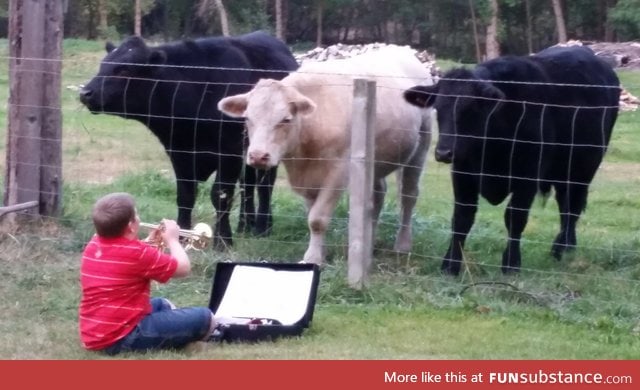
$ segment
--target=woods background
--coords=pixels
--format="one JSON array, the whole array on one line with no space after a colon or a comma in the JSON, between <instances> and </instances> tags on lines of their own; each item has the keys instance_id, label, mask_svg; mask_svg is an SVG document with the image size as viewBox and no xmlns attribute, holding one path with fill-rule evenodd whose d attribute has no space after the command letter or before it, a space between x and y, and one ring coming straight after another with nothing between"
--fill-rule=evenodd
<instances>
[{"instance_id":1,"label":"woods background","mask_svg":"<svg viewBox=\"0 0 640 390\"><path fill-rule=\"evenodd\" d=\"M407 44L435 53L438 57L467 62L475 62L502 54L526 54L568 39L609 42L635 40L640 34L640 0L339 0L65 0L65 38L106 39L117 41L125 36L136 34L159 42L206 35L233 35L260 29L270 31L297 49L301 49L338 43L360 43L377 41L400 44ZM7 37L8 11L8 0L0 0L0 37Z\"/></svg>"}]
</instances>

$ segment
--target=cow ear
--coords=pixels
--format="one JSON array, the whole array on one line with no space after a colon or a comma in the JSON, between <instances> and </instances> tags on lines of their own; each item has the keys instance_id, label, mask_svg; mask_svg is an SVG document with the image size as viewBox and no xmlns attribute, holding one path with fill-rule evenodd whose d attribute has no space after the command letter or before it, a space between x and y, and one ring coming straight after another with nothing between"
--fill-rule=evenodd
<instances>
[{"instance_id":1,"label":"cow ear","mask_svg":"<svg viewBox=\"0 0 640 390\"><path fill-rule=\"evenodd\" d=\"M116 47L112 42L108 41L107 41L105 45L105 49L107 53L109 53L113 51Z\"/></svg>"},{"instance_id":2,"label":"cow ear","mask_svg":"<svg viewBox=\"0 0 640 390\"><path fill-rule=\"evenodd\" d=\"M409 89L404 92L404 98L407 102L411 104L422 108L426 108L431 107L434 103L438 92L438 88L437 84L430 86L416 86Z\"/></svg>"},{"instance_id":3,"label":"cow ear","mask_svg":"<svg viewBox=\"0 0 640 390\"><path fill-rule=\"evenodd\" d=\"M289 108L292 115L297 115L306 116L312 114L315 110L317 106L313 101L293 88L292 93L293 91L293 95L289 95Z\"/></svg>"},{"instance_id":4,"label":"cow ear","mask_svg":"<svg viewBox=\"0 0 640 390\"><path fill-rule=\"evenodd\" d=\"M310 99L304 96L300 95L298 98L293 101L289 102L290 111L293 116L298 114L302 116L307 116L313 113L316 108L316 104Z\"/></svg>"},{"instance_id":5,"label":"cow ear","mask_svg":"<svg viewBox=\"0 0 640 390\"><path fill-rule=\"evenodd\" d=\"M245 112L248 104L247 94L241 94L237 95L228 97L221 99L218 103L218 109L222 112L230 116L235 118L239 118L244 117Z\"/></svg>"},{"instance_id":6,"label":"cow ear","mask_svg":"<svg viewBox=\"0 0 640 390\"><path fill-rule=\"evenodd\" d=\"M166 52L162 50L153 50L150 55L149 59L149 63L152 64L156 64L158 65L163 64L166 62L167 58Z\"/></svg>"}]
</instances>

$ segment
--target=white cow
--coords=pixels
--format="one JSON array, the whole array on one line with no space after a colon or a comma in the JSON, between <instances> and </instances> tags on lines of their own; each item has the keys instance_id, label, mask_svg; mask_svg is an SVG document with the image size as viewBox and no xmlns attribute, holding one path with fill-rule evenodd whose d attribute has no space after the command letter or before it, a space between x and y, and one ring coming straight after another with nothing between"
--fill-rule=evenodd
<instances>
[{"instance_id":1,"label":"white cow","mask_svg":"<svg viewBox=\"0 0 640 390\"><path fill-rule=\"evenodd\" d=\"M394 249L403 252L410 251L412 243L411 218L419 190L419 181L431 139L432 114L430 110L421 110L404 102L403 91L417 84L432 84L431 76L409 48L389 47L347 59L304 63L297 71L280 81L263 78L247 93L225 98L218 103L218 109L231 116L245 118L250 142L247 152L247 164L264 169L283 163L292 189L304 198L307 204L310 239L303 261L322 265L325 233L339 198L348 183L349 151L354 78L368 78L376 81L376 98L374 198L374 228L380 213L386 191L385 177L396 170L398 174L398 192L401 196L401 219Z\"/></svg>"}]
</instances>

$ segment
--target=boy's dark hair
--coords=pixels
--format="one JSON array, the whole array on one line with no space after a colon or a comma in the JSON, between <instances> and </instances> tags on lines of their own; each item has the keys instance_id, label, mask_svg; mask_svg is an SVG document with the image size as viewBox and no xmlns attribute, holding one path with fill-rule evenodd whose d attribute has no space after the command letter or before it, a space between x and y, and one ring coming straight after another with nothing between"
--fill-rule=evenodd
<instances>
[{"instance_id":1,"label":"boy's dark hair","mask_svg":"<svg viewBox=\"0 0 640 390\"><path fill-rule=\"evenodd\" d=\"M123 235L129 222L134 221L136 214L134 197L127 193L111 193L100 198L95 204L93 208L92 215L94 226L98 235L103 237L112 238L118 237Z\"/></svg>"}]
</instances>

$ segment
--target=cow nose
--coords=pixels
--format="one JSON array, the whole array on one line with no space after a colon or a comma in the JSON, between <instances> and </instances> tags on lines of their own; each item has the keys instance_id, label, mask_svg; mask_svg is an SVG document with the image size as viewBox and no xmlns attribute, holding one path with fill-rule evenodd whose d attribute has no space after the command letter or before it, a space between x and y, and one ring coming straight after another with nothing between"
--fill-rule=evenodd
<instances>
[{"instance_id":1,"label":"cow nose","mask_svg":"<svg viewBox=\"0 0 640 390\"><path fill-rule=\"evenodd\" d=\"M451 163L452 159L452 150L450 149L436 149L435 153L435 157L436 161L444 163Z\"/></svg>"},{"instance_id":2,"label":"cow nose","mask_svg":"<svg viewBox=\"0 0 640 390\"><path fill-rule=\"evenodd\" d=\"M268 164L270 160L270 155L268 152L258 151L252 151L248 153L249 166L250 165L257 168L264 168L268 167Z\"/></svg>"},{"instance_id":3,"label":"cow nose","mask_svg":"<svg viewBox=\"0 0 640 390\"><path fill-rule=\"evenodd\" d=\"M81 91L80 89L79 96L81 101L84 102L91 98L93 91L90 89L82 89Z\"/></svg>"}]
</instances>

